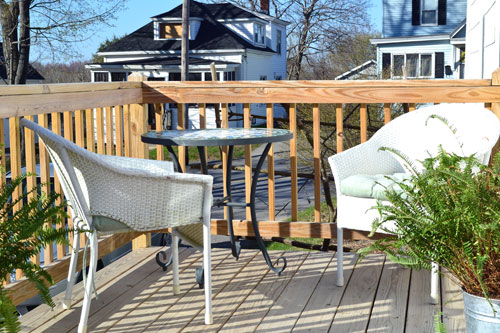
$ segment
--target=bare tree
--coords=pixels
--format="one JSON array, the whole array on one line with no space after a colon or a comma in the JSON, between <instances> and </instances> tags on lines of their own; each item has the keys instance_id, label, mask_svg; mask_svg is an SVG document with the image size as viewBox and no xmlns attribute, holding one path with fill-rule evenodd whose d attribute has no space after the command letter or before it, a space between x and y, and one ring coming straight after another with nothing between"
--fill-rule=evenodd
<instances>
[{"instance_id":1,"label":"bare tree","mask_svg":"<svg viewBox=\"0 0 500 333\"><path fill-rule=\"evenodd\" d=\"M100 1L88 0L0 0L0 20L3 52L4 56L0 64L6 67L8 84L22 84L26 82L27 71L30 58L30 51L33 46L37 46L53 55L67 54L72 51L71 43L86 40L95 30L99 24L109 24L119 9L123 7L126 0L106 0Z\"/></svg>"}]
</instances>

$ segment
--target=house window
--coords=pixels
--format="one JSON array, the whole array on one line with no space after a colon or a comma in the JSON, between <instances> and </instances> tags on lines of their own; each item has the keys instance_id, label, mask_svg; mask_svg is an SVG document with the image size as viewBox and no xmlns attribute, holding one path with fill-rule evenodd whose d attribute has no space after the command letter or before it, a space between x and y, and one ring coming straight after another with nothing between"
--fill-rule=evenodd
<instances>
[{"instance_id":1,"label":"house window","mask_svg":"<svg viewBox=\"0 0 500 333\"><path fill-rule=\"evenodd\" d=\"M205 72L205 81L212 81L212 76L211 72ZM220 81L220 74L218 71L216 74L216 81Z\"/></svg>"},{"instance_id":2,"label":"house window","mask_svg":"<svg viewBox=\"0 0 500 333\"><path fill-rule=\"evenodd\" d=\"M265 26L262 24L254 23L254 42L258 44L265 44Z\"/></svg>"},{"instance_id":3,"label":"house window","mask_svg":"<svg viewBox=\"0 0 500 333\"><path fill-rule=\"evenodd\" d=\"M261 75L259 79L260 80L267 80L267 75Z\"/></svg>"},{"instance_id":4,"label":"house window","mask_svg":"<svg viewBox=\"0 0 500 333\"><path fill-rule=\"evenodd\" d=\"M115 82L116 81L127 81L127 73L123 72L111 72L111 81Z\"/></svg>"},{"instance_id":5,"label":"house window","mask_svg":"<svg viewBox=\"0 0 500 333\"><path fill-rule=\"evenodd\" d=\"M235 81L236 79L235 75L235 71L230 71L232 72L224 72L224 81Z\"/></svg>"},{"instance_id":6,"label":"house window","mask_svg":"<svg viewBox=\"0 0 500 333\"><path fill-rule=\"evenodd\" d=\"M179 72L173 72L169 73L168 81L181 81L181 73Z\"/></svg>"},{"instance_id":7,"label":"house window","mask_svg":"<svg viewBox=\"0 0 500 333\"><path fill-rule=\"evenodd\" d=\"M188 77L188 81L202 81L201 73L189 73Z\"/></svg>"},{"instance_id":8,"label":"house window","mask_svg":"<svg viewBox=\"0 0 500 333\"><path fill-rule=\"evenodd\" d=\"M432 66L433 58L432 54L393 54L392 78L401 78L405 77L410 78L417 78L432 77Z\"/></svg>"},{"instance_id":9,"label":"house window","mask_svg":"<svg viewBox=\"0 0 500 333\"><path fill-rule=\"evenodd\" d=\"M282 54L282 34L281 30L277 30L277 36L276 38L277 42L277 46L276 50L279 56L280 55Z\"/></svg>"},{"instance_id":10,"label":"house window","mask_svg":"<svg viewBox=\"0 0 500 333\"><path fill-rule=\"evenodd\" d=\"M109 72L94 72L94 82L109 82L108 73Z\"/></svg>"},{"instance_id":11,"label":"house window","mask_svg":"<svg viewBox=\"0 0 500 333\"><path fill-rule=\"evenodd\" d=\"M421 24L424 25L436 25L437 23L438 4L438 0L422 0L421 7L422 8L421 13Z\"/></svg>"},{"instance_id":12,"label":"house window","mask_svg":"<svg viewBox=\"0 0 500 333\"><path fill-rule=\"evenodd\" d=\"M182 38L182 24L180 23L159 23L158 27L159 29L159 38L162 39L177 39Z\"/></svg>"}]
</instances>

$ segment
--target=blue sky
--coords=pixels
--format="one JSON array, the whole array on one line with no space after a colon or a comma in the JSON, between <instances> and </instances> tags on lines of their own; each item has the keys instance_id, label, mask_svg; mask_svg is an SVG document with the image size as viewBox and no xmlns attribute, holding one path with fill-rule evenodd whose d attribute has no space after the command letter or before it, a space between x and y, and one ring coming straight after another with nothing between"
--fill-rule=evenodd
<instances>
[{"instance_id":1,"label":"blue sky","mask_svg":"<svg viewBox=\"0 0 500 333\"><path fill-rule=\"evenodd\" d=\"M117 20L113 22L113 26L109 27L104 27L101 32L98 32L85 42L82 42L80 48L82 55L82 60L88 60L106 38L111 39L114 35L119 36L132 32L136 30L147 23L150 17L167 11L182 3L182 0L129 0L127 3L127 8L123 11L117 14ZM382 12L382 0L368 0L373 4L370 10L371 22L374 28L379 31L381 30Z\"/></svg>"}]
</instances>

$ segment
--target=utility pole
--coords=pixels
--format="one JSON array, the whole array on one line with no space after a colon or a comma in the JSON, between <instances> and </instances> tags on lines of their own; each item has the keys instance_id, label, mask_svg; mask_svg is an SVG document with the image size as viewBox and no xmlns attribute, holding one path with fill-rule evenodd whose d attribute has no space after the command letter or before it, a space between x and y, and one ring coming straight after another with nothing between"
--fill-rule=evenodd
<instances>
[{"instance_id":1,"label":"utility pole","mask_svg":"<svg viewBox=\"0 0 500 333\"><path fill-rule=\"evenodd\" d=\"M187 81L189 77L189 22L190 4L190 0L183 0L182 15L182 31L181 54L181 81ZM183 103L184 127L185 129L189 129L189 108L187 103ZM186 147L185 151L185 155L186 167L189 163L188 156L188 147Z\"/></svg>"}]
</instances>

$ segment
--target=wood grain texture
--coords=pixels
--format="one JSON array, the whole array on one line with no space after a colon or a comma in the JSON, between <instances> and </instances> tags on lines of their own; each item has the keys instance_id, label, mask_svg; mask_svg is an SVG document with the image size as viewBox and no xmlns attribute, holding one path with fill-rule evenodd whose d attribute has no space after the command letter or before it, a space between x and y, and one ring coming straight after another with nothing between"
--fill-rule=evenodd
<instances>
[{"instance_id":1,"label":"wood grain texture","mask_svg":"<svg viewBox=\"0 0 500 333\"><path fill-rule=\"evenodd\" d=\"M131 140L131 134L132 128L131 130L130 115L130 105L124 105L123 107L123 111L124 133L124 154L127 158L132 156Z\"/></svg>"},{"instance_id":2,"label":"wood grain texture","mask_svg":"<svg viewBox=\"0 0 500 333\"><path fill-rule=\"evenodd\" d=\"M400 265L390 262L386 260L383 270L379 285L377 289L376 296L373 306L367 332L403 332L405 328L406 310L411 270Z\"/></svg>"},{"instance_id":3,"label":"wood grain texture","mask_svg":"<svg viewBox=\"0 0 500 333\"><path fill-rule=\"evenodd\" d=\"M123 126L123 112L122 107L121 105L117 105L113 108L115 108L115 128L116 144L115 142L116 150L115 155L119 156L123 156L124 147L123 142L123 137L124 133Z\"/></svg>"},{"instance_id":4,"label":"wood grain texture","mask_svg":"<svg viewBox=\"0 0 500 333\"><path fill-rule=\"evenodd\" d=\"M108 105L105 109L105 123L106 151L106 155L114 155L114 140L113 136L114 132L113 108L113 107L109 106Z\"/></svg>"},{"instance_id":5,"label":"wood grain texture","mask_svg":"<svg viewBox=\"0 0 500 333\"><path fill-rule=\"evenodd\" d=\"M252 167L252 160L251 151L252 153L251 145L245 145L245 167L244 171L245 175L245 198L246 202L250 202L251 196ZM244 128L251 128L251 108L250 104L243 104L243 110L244 114L243 116L244 124ZM251 221L251 208L246 206L246 219Z\"/></svg>"},{"instance_id":6,"label":"wood grain texture","mask_svg":"<svg viewBox=\"0 0 500 333\"><path fill-rule=\"evenodd\" d=\"M389 103L384 103L384 124L386 124L390 122L391 120L391 104Z\"/></svg>"},{"instance_id":7,"label":"wood grain texture","mask_svg":"<svg viewBox=\"0 0 500 333\"><path fill-rule=\"evenodd\" d=\"M97 108L96 111L95 115L96 119L96 123L97 145L97 153L100 154L104 155L105 153L105 143L104 122L104 113L103 108Z\"/></svg>"},{"instance_id":8,"label":"wood grain texture","mask_svg":"<svg viewBox=\"0 0 500 333\"><path fill-rule=\"evenodd\" d=\"M361 143L363 143L367 141L367 104L363 102L360 106L360 139Z\"/></svg>"},{"instance_id":9,"label":"wood grain texture","mask_svg":"<svg viewBox=\"0 0 500 333\"><path fill-rule=\"evenodd\" d=\"M336 104L336 143L337 153L339 153L343 151L343 105L341 104Z\"/></svg>"},{"instance_id":10,"label":"wood grain texture","mask_svg":"<svg viewBox=\"0 0 500 333\"><path fill-rule=\"evenodd\" d=\"M163 130L162 125L163 105L164 104L156 104L154 105L155 115L155 128L156 132L160 132ZM164 146L162 145L156 145L157 160L163 161L165 158L164 150Z\"/></svg>"},{"instance_id":11,"label":"wood grain texture","mask_svg":"<svg viewBox=\"0 0 500 333\"><path fill-rule=\"evenodd\" d=\"M366 257L360 262L358 262L352 274L340 304L335 315L334 320L329 332L362 332L367 329L369 317L376 293L385 257L384 255L373 254Z\"/></svg>"},{"instance_id":12,"label":"wood grain texture","mask_svg":"<svg viewBox=\"0 0 500 333\"><path fill-rule=\"evenodd\" d=\"M268 153L267 158L267 163L268 171L267 175L268 181L268 219L274 222L276 213L275 210L275 186L274 163L274 144L271 144L271 147ZM267 128L274 128L274 123L273 104L269 103L266 106L266 122Z\"/></svg>"},{"instance_id":13,"label":"wood grain texture","mask_svg":"<svg viewBox=\"0 0 500 333\"><path fill-rule=\"evenodd\" d=\"M291 182L291 203L292 207L291 214L292 221L298 221L298 187L297 150L297 123L296 104L290 104L289 109L289 123L290 129L293 133L293 137L290 141L290 160Z\"/></svg>"},{"instance_id":14,"label":"wood grain texture","mask_svg":"<svg viewBox=\"0 0 500 333\"><path fill-rule=\"evenodd\" d=\"M87 150L94 152L95 152L95 145L94 124L94 110L92 109L86 109L85 112L86 133L87 145Z\"/></svg>"},{"instance_id":15,"label":"wood grain texture","mask_svg":"<svg viewBox=\"0 0 500 333\"><path fill-rule=\"evenodd\" d=\"M320 168L321 148L320 125L320 113L319 104L313 104L313 146L314 168L314 208L315 206L314 218L315 222L321 222L321 172Z\"/></svg>"},{"instance_id":16,"label":"wood grain texture","mask_svg":"<svg viewBox=\"0 0 500 333\"><path fill-rule=\"evenodd\" d=\"M407 308L406 331L410 333L429 332L434 331L434 315L440 312L441 306L440 304L434 305L430 304L430 283L431 273L427 270L419 270L421 271L412 270L411 275L411 283Z\"/></svg>"}]
</instances>

